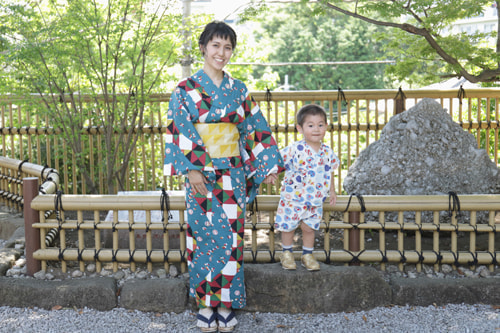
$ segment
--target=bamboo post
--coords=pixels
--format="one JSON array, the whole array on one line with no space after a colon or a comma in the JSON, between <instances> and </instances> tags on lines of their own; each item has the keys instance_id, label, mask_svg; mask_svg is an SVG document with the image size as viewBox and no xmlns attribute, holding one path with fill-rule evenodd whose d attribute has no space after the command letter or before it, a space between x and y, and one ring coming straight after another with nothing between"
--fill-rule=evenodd
<instances>
[{"instance_id":1,"label":"bamboo post","mask_svg":"<svg viewBox=\"0 0 500 333\"><path fill-rule=\"evenodd\" d=\"M32 276L41 269L41 263L33 258L33 254L35 251L40 249L40 230L32 227L33 223L40 223L38 211L31 208L31 201L37 196L39 191L38 186L38 178L34 177L23 178L24 187L23 185L24 197L24 206L23 210L24 214L25 234L26 260L27 274Z\"/></svg>"},{"instance_id":2,"label":"bamboo post","mask_svg":"<svg viewBox=\"0 0 500 333\"><path fill-rule=\"evenodd\" d=\"M360 250L360 231L358 228L354 228L350 230L349 235L349 251L354 252L359 252ZM353 212L349 212L349 223L355 226L359 225L360 221L360 212L352 211ZM352 263L349 265L357 266L360 264L358 263Z\"/></svg>"}]
</instances>

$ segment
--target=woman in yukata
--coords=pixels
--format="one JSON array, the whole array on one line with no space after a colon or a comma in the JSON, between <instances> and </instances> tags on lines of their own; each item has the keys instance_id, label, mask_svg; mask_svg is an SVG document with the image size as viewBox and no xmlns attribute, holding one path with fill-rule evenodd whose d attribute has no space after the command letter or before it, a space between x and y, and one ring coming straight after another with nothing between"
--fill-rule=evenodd
<instances>
[{"instance_id":1,"label":"woman in yukata","mask_svg":"<svg viewBox=\"0 0 500 333\"><path fill-rule=\"evenodd\" d=\"M261 183L270 184L276 182L278 173L283 171L283 161L266 120L243 82L233 78L223 70L230 59L236 44L236 34L230 26L223 22L214 21L206 26L199 39L199 47L204 59L203 68L190 77L181 81L172 94L169 106L165 153L164 175L185 175L186 205L188 225L187 232L187 260L190 284L189 294L196 299L198 308L197 325L204 332L231 332L237 323L233 309L242 309L246 303L243 270L243 244L246 205L253 201Z\"/></svg>"}]
</instances>

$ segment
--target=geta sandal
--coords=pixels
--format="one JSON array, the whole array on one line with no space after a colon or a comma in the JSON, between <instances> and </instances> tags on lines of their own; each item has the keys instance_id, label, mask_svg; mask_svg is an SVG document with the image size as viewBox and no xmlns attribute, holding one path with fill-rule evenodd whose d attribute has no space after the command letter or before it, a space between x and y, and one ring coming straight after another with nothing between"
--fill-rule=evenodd
<instances>
[{"instance_id":1,"label":"geta sandal","mask_svg":"<svg viewBox=\"0 0 500 333\"><path fill-rule=\"evenodd\" d=\"M218 327L220 332L233 332L234 329L237 322L235 318L235 314L233 310L227 315L229 316L225 317L217 311ZM229 323L233 320L233 318L236 323L234 325L228 326L228 322Z\"/></svg>"},{"instance_id":2,"label":"geta sandal","mask_svg":"<svg viewBox=\"0 0 500 333\"><path fill-rule=\"evenodd\" d=\"M216 313L212 313L212 314L209 319L203 315L199 313L197 315L197 319L202 322L207 323L208 327L197 326L200 328L201 332L217 332L218 327L217 326L216 317Z\"/></svg>"}]
</instances>

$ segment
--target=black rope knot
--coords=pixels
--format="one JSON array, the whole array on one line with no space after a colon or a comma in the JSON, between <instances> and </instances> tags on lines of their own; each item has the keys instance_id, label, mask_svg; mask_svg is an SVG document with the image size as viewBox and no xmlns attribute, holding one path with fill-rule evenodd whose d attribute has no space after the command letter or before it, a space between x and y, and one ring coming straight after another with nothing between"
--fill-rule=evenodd
<instances>
[{"instance_id":1,"label":"black rope knot","mask_svg":"<svg viewBox=\"0 0 500 333\"><path fill-rule=\"evenodd\" d=\"M463 88L463 84L461 84L459 89L458 92L457 97L459 100L459 104L462 104L462 99L466 97L465 89Z\"/></svg>"},{"instance_id":2,"label":"black rope knot","mask_svg":"<svg viewBox=\"0 0 500 333\"><path fill-rule=\"evenodd\" d=\"M352 197L355 196L356 196L361 207L361 212L365 213L366 209L365 205L364 200L361 194L353 193L352 193L349 198L348 204L343 212L344 213L346 213L347 212L351 202Z\"/></svg>"},{"instance_id":3,"label":"black rope knot","mask_svg":"<svg viewBox=\"0 0 500 333\"><path fill-rule=\"evenodd\" d=\"M160 199L161 219L162 222L166 221L165 220L164 213L167 212L167 223L171 217L170 214L170 205L169 196L165 188L162 188L162 191Z\"/></svg>"},{"instance_id":4,"label":"black rope knot","mask_svg":"<svg viewBox=\"0 0 500 333\"><path fill-rule=\"evenodd\" d=\"M344 93L341 87L339 85L338 90L337 98L340 102L344 102L344 105L347 106L347 101Z\"/></svg>"},{"instance_id":5,"label":"black rope knot","mask_svg":"<svg viewBox=\"0 0 500 333\"><path fill-rule=\"evenodd\" d=\"M458 196L455 192L451 191L447 194L449 194L449 208L448 213L449 211L449 216L450 218L453 214L453 212L456 212L456 215L459 216L460 212L460 202Z\"/></svg>"},{"instance_id":6,"label":"black rope knot","mask_svg":"<svg viewBox=\"0 0 500 333\"><path fill-rule=\"evenodd\" d=\"M251 204L250 207L250 216L254 215L258 210L257 198L257 196Z\"/></svg>"}]
</instances>

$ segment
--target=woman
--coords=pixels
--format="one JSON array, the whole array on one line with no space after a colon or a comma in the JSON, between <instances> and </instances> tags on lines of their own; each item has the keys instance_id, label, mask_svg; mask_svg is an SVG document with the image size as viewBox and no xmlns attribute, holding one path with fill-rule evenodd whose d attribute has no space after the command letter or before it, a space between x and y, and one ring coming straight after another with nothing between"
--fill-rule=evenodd
<instances>
[{"instance_id":1,"label":"woman","mask_svg":"<svg viewBox=\"0 0 500 333\"><path fill-rule=\"evenodd\" d=\"M164 175L186 175L186 207L188 214L187 243L187 258L190 281L190 296L195 297L199 310L197 324L203 332L232 331L237 322L233 310L243 308L246 302L243 274L243 250L244 226L246 205L253 200L261 183L274 183L283 165L282 159L269 127L258 106L250 95L244 83L229 76L223 69L230 59L236 44L236 35L233 29L225 23L215 21L206 26L199 39L199 47L204 59L203 69L179 83L172 95L169 106L165 153Z\"/></svg>"}]
</instances>

